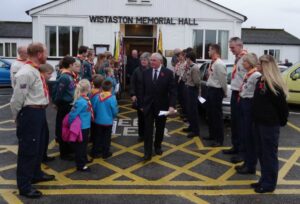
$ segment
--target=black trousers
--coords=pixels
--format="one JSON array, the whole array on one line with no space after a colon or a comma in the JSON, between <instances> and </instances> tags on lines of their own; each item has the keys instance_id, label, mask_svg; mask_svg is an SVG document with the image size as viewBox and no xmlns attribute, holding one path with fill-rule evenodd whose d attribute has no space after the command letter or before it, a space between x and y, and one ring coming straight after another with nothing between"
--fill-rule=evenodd
<instances>
[{"instance_id":1,"label":"black trousers","mask_svg":"<svg viewBox=\"0 0 300 204\"><path fill-rule=\"evenodd\" d=\"M47 154L49 142L50 136L49 128L47 120L46 122L46 128L45 141L45 145L44 150L43 159L46 159L48 155Z\"/></svg>"},{"instance_id":2,"label":"black trousers","mask_svg":"<svg viewBox=\"0 0 300 204\"><path fill-rule=\"evenodd\" d=\"M240 115L241 121L240 119L241 129L241 134L240 136L241 142L245 148L244 157L245 165L251 170L255 170L256 168L257 160L256 149L255 140L253 132L254 131L253 127L253 123L252 114L253 114L252 109L252 99L246 99L241 98L239 103L240 103Z\"/></svg>"},{"instance_id":3,"label":"black trousers","mask_svg":"<svg viewBox=\"0 0 300 204\"><path fill-rule=\"evenodd\" d=\"M75 158L76 166L79 168L81 168L85 166L88 160L87 157L87 151L89 135L90 129L83 129L82 131L83 141L81 142L75 142L71 143L74 149L75 154Z\"/></svg>"},{"instance_id":4,"label":"black trousers","mask_svg":"<svg viewBox=\"0 0 300 204\"><path fill-rule=\"evenodd\" d=\"M280 131L280 126L267 126L260 124L255 123L257 124L253 125L255 126L255 136L257 149L257 153L258 157L261 167L261 177L259 181L262 187L266 188L267 189L275 189L277 184L279 166L278 157L278 147Z\"/></svg>"},{"instance_id":5,"label":"black trousers","mask_svg":"<svg viewBox=\"0 0 300 204\"><path fill-rule=\"evenodd\" d=\"M208 87L207 98L207 108L209 129L209 133L210 137L214 139L217 143L223 144L224 138L224 128L223 117L222 106L222 102L224 95L222 88L218 88Z\"/></svg>"},{"instance_id":6,"label":"black trousers","mask_svg":"<svg viewBox=\"0 0 300 204\"><path fill-rule=\"evenodd\" d=\"M163 140L164 132L166 121L166 117L164 116L158 116L159 113L153 106L150 111L146 114L145 115L145 130L144 147L144 151L145 155L152 155L153 138L153 134L154 122L156 127L155 138L154 147L159 149L160 147L161 149L161 144Z\"/></svg>"},{"instance_id":7,"label":"black trousers","mask_svg":"<svg viewBox=\"0 0 300 204\"><path fill-rule=\"evenodd\" d=\"M19 113L17 120L17 132L18 142L19 150L18 148L17 169L17 185L20 192L28 192L32 189L31 183L32 179L38 179L42 177L43 173L41 169L41 164L44 152L45 144L45 140L47 129L46 113L45 109L39 109L24 107Z\"/></svg>"},{"instance_id":8,"label":"black trousers","mask_svg":"<svg viewBox=\"0 0 300 204\"><path fill-rule=\"evenodd\" d=\"M187 102L187 106L188 120L190 124L190 129L191 127L192 132L198 135L199 133L200 128L199 127L199 122L198 103L198 99L199 91L197 87L186 86L187 98L186 96Z\"/></svg>"},{"instance_id":9,"label":"black trousers","mask_svg":"<svg viewBox=\"0 0 300 204\"><path fill-rule=\"evenodd\" d=\"M241 146L240 137L240 123L240 107L238 101L239 95L239 91L232 91L231 100L231 139L232 144L234 149L240 151L238 152L243 152L244 150L245 149Z\"/></svg>"},{"instance_id":10,"label":"black trousers","mask_svg":"<svg viewBox=\"0 0 300 204\"><path fill-rule=\"evenodd\" d=\"M139 109L137 110L138 122L138 133L140 138L144 139L144 129L145 131L144 127L145 129L144 124L145 126L144 113Z\"/></svg>"},{"instance_id":11,"label":"black trousers","mask_svg":"<svg viewBox=\"0 0 300 204\"><path fill-rule=\"evenodd\" d=\"M60 157L63 157L73 153L72 148L70 144L62 140L62 123L65 116L71 111L72 107L69 103L61 103L57 105L56 125L56 129L55 131L57 139L57 140L59 144Z\"/></svg>"},{"instance_id":12,"label":"black trousers","mask_svg":"<svg viewBox=\"0 0 300 204\"><path fill-rule=\"evenodd\" d=\"M95 127L95 134L93 147L92 151L94 155L97 155L101 153L101 151L103 156L104 156L108 155L110 151L111 139L112 130L112 126L104 126L96 124Z\"/></svg>"}]
</instances>

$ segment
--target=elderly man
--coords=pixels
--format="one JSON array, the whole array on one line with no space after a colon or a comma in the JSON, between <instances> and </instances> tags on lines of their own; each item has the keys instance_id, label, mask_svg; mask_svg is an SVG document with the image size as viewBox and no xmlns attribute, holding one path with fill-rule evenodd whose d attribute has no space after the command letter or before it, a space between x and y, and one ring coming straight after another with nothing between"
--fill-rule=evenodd
<instances>
[{"instance_id":1,"label":"elderly man","mask_svg":"<svg viewBox=\"0 0 300 204\"><path fill-rule=\"evenodd\" d=\"M159 111L169 111L170 116L175 113L176 97L176 88L175 84L174 75L172 71L162 65L163 61L163 57L158 53L154 53L151 57L150 62L151 69L144 70L143 77L142 104L141 107L145 117L144 154L144 160L147 161L151 160L152 156L153 136L153 132L154 122L156 127L154 147L156 155L162 155L162 149L161 145L163 140L164 132L166 121L166 116L159 116Z\"/></svg>"},{"instance_id":2,"label":"elderly man","mask_svg":"<svg viewBox=\"0 0 300 204\"><path fill-rule=\"evenodd\" d=\"M244 151L244 147L241 145L240 138L239 111L239 106L238 101L240 88L242 85L244 77L247 72L247 71L243 66L243 56L248 53L243 49L243 43L241 39L237 37L235 37L230 39L229 44L230 49L232 53L236 56L234 68L232 73L231 86L232 91L231 102L231 130L232 134L231 138L233 147L231 149L222 151L225 154L238 154L238 156L232 157L231 161L234 163L238 163L242 161L243 161L242 156L242 152Z\"/></svg>"},{"instance_id":3,"label":"elderly man","mask_svg":"<svg viewBox=\"0 0 300 204\"><path fill-rule=\"evenodd\" d=\"M17 184L20 195L30 198L37 198L42 196L41 192L35 189L32 185L34 183L53 180L55 176L45 174L41 169L41 163L43 158L47 131L46 108L49 102L49 93L45 77L41 74L39 69L41 64L45 64L47 57L47 52L45 46L40 43L33 43L28 46L27 52L28 54L28 59L23 67L16 75L16 83L13 95L11 101L11 106L12 112L17 124L18 151L17 168Z\"/></svg>"},{"instance_id":4,"label":"elderly man","mask_svg":"<svg viewBox=\"0 0 300 204\"><path fill-rule=\"evenodd\" d=\"M16 61L11 65L10 74L11 78L11 82L12 88L14 88L16 83L15 80L15 76L17 73L25 63L27 59L27 46L19 46L17 52L18 50L18 57Z\"/></svg>"}]
</instances>

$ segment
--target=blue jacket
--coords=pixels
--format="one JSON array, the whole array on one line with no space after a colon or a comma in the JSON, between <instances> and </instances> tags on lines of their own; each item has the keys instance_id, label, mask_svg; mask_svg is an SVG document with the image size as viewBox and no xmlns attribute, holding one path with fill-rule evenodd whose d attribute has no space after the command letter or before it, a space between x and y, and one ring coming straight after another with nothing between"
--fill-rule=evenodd
<instances>
[{"instance_id":1,"label":"blue jacket","mask_svg":"<svg viewBox=\"0 0 300 204\"><path fill-rule=\"evenodd\" d=\"M117 102L116 97L109 92L103 92L95 96L96 100L93 100L92 103L94 111L95 117L95 123L99 125L108 126L113 125L113 121L115 117L116 119L118 112L118 106Z\"/></svg>"},{"instance_id":2,"label":"blue jacket","mask_svg":"<svg viewBox=\"0 0 300 204\"><path fill-rule=\"evenodd\" d=\"M79 116L82 124L81 125L81 129L89 129L91 125L91 113L89 110L88 101L82 97L81 97L77 100L76 100L74 105L69 115L69 122L70 124L74 121L77 116Z\"/></svg>"},{"instance_id":3,"label":"blue jacket","mask_svg":"<svg viewBox=\"0 0 300 204\"><path fill-rule=\"evenodd\" d=\"M76 85L73 77L67 73L62 73L58 79L55 86L53 88L53 101L55 104L66 103L72 103L73 101L74 92L76 87Z\"/></svg>"}]
</instances>

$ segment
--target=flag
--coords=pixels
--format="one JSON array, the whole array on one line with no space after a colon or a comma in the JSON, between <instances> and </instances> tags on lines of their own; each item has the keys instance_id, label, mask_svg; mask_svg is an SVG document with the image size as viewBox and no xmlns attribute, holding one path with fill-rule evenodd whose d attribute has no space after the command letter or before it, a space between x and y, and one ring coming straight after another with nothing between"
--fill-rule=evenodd
<instances>
[{"instance_id":1,"label":"flag","mask_svg":"<svg viewBox=\"0 0 300 204\"><path fill-rule=\"evenodd\" d=\"M158 40L157 51L161 51L163 54L163 45L162 32L160 28L159 31L159 35Z\"/></svg>"},{"instance_id":2,"label":"flag","mask_svg":"<svg viewBox=\"0 0 300 204\"><path fill-rule=\"evenodd\" d=\"M115 37L115 43L114 52L114 56L115 60L117 60L118 62L119 58L120 50L120 46L119 33L117 33Z\"/></svg>"}]
</instances>

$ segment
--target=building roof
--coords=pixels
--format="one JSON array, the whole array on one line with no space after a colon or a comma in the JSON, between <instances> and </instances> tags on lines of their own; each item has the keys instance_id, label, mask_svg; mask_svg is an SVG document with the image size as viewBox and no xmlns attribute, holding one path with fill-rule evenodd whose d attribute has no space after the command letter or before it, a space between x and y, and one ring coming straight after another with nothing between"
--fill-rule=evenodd
<instances>
[{"instance_id":1,"label":"building roof","mask_svg":"<svg viewBox=\"0 0 300 204\"><path fill-rule=\"evenodd\" d=\"M26 11L27 15L32 15L30 14L35 13L48 8L48 7L52 7L63 3L71 0L53 0L38 6ZM228 11L226 12L230 12L235 14L239 16L245 21L247 20L247 18L246 16L239 13L221 5L210 0L197 0L201 2L205 1L209 3L215 5L213 6L221 8L223 9Z\"/></svg>"},{"instance_id":2,"label":"building roof","mask_svg":"<svg viewBox=\"0 0 300 204\"><path fill-rule=\"evenodd\" d=\"M259 44L280 45L300 45L300 39L287 32L283 29L271 29L251 28L243 28L242 31L242 39L245 44Z\"/></svg>"},{"instance_id":3,"label":"building roof","mask_svg":"<svg viewBox=\"0 0 300 204\"><path fill-rule=\"evenodd\" d=\"M32 23L30 22L23 22L7 21L3 21L1 22L0 23L0 37L3 38L32 38Z\"/></svg>"}]
</instances>

